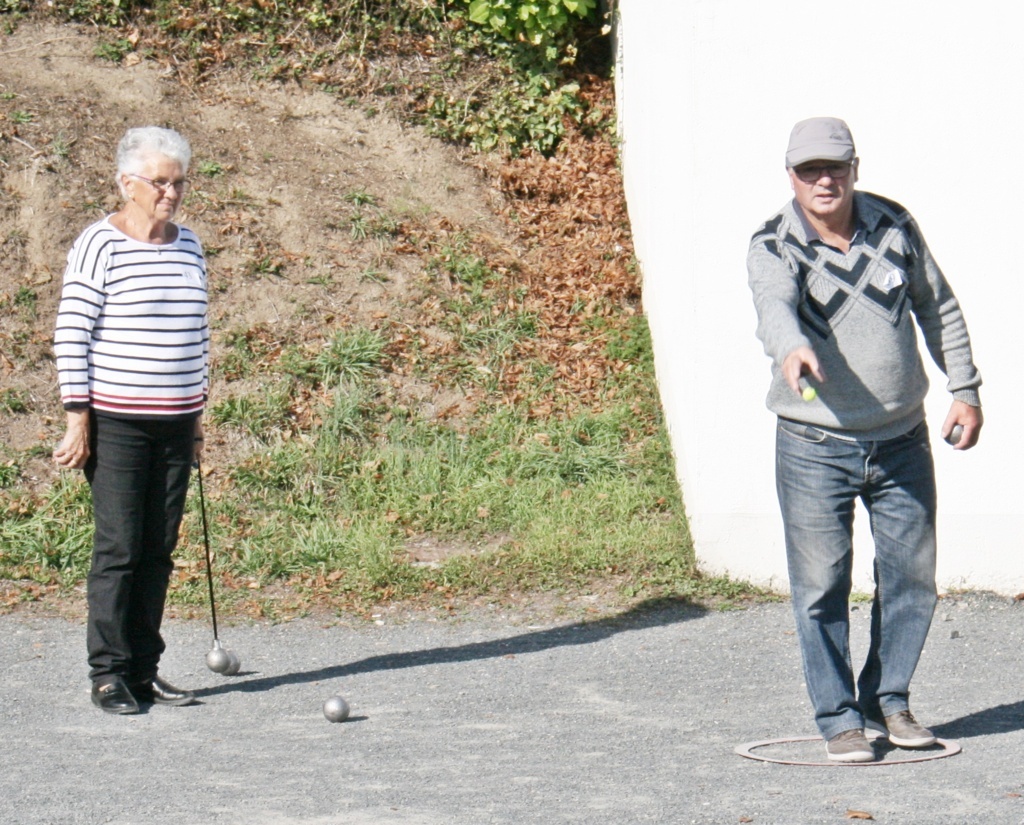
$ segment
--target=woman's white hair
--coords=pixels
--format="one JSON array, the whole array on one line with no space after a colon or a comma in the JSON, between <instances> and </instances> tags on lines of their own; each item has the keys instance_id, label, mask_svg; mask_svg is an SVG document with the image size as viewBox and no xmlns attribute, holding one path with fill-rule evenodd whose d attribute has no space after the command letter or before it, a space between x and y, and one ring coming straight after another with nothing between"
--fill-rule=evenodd
<instances>
[{"instance_id":1,"label":"woman's white hair","mask_svg":"<svg viewBox=\"0 0 1024 825\"><path fill-rule=\"evenodd\" d=\"M118 146L116 156L116 179L123 196L125 193L121 175L137 173L147 160L155 156L167 158L180 164L183 172L187 172L192 154L189 142L175 130L154 126L130 128L122 138Z\"/></svg>"}]
</instances>

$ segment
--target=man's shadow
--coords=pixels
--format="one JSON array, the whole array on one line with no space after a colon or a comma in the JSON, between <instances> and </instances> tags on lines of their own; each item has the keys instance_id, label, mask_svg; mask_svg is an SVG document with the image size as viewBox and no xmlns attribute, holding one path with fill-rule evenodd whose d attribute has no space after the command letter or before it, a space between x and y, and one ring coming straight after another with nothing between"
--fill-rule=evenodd
<instances>
[{"instance_id":1,"label":"man's shadow","mask_svg":"<svg viewBox=\"0 0 1024 825\"><path fill-rule=\"evenodd\" d=\"M697 618L705 614L707 609L679 597L660 597L642 602L627 611L609 617L536 631L505 638L454 646L374 656L353 662L325 667L319 669L231 682L194 691L198 698L236 691L253 692L270 690L284 685L315 682L377 671L395 670L434 664L450 664L536 652L558 647L592 644L619 633L669 625Z\"/></svg>"},{"instance_id":2,"label":"man's shadow","mask_svg":"<svg viewBox=\"0 0 1024 825\"><path fill-rule=\"evenodd\" d=\"M929 726L935 735L943 738L962 739L980 736L1014 732L1024 729L1024 700L1000 705L973 713L936 726Z\"/></svg>"}]
</instances>

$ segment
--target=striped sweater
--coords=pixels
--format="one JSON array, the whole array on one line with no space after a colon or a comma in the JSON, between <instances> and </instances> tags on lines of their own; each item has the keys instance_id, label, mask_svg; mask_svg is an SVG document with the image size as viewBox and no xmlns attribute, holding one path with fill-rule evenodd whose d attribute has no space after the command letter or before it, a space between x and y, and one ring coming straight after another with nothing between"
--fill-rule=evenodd
<instances>
[{"instance_id":1,"label":"striped sweater","mask_svg":"<svg viewBox=\"0 0 1024 825\"><path fill-rule=\"evenodd\" d=\"M158 246L133 240L112 225L107 217L87 228L77 239L68 256L56 326L54 345L62 403L67 411L88 408L111 417L161 420L194 418L202 412L208 388L209 331L207 317L207 273L201 245L193 232L179 225L176 241Z\"/></svg>"}]
</instances>

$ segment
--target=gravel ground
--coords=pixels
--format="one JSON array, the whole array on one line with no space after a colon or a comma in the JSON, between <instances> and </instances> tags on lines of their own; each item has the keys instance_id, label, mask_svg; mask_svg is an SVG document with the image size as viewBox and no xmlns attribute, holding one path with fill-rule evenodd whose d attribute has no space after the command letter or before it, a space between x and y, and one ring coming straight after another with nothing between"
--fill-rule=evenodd
<instances>
[{"instance_id":1,"label":"gravel ground","mask_svg":"<svg viewBox=\"0 0 1024 825\"><path fill-rule=\"evenodd\" d=\"M139 716L109 717L90 705L82 623L22 613L0 617L0 726L0 821L17 825L95 823L154 825L282 825L552 823L838 823L868 817L882 823L1024 823L1024 603L975 593L942 600L914 685L917 716L963 752L935 761L898 764L908 751L895 751L874 766L793 766L741 758L734 748L748 742L814 735L788 603L723 612L667 602L590 622L530 624L498 616L326 626L309 620L221 627L221 641L242 658L242 671L232 678L212 674L203 663L213 635L202 622L169 621L163 673L171 682L196 689L201 702L188 708L148 707ZM817 741L757 750L771 757L814 762L823 759L823 745ZM349 721L330 725L321 714L322 702L339 693L353 708ZM869 604L853 612L854 657L864 656Z\"/></svg>"}]
</instances>

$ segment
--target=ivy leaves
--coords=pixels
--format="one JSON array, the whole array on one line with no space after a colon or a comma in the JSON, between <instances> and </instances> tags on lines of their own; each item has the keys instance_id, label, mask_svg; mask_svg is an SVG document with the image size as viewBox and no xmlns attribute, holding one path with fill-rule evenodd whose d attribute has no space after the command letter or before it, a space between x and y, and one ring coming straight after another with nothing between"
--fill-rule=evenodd
<instances>
[{"instance_id":1,"label":"ivy leaves","mask_svg":"<svg viewBox=\"0 0 1024 825\"><path fill-rule=\"evenodd\" d=\"M558 54L560 40L573 23L572 16L584 21L594 12L597 6L597 0L469 0L469 19L473 22L487 27L511 42L523 42L545 49L548 59L554 60Z\"/></svg>"}]
</instances>

